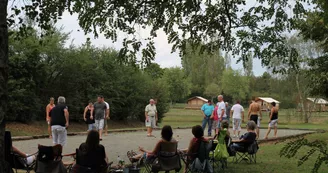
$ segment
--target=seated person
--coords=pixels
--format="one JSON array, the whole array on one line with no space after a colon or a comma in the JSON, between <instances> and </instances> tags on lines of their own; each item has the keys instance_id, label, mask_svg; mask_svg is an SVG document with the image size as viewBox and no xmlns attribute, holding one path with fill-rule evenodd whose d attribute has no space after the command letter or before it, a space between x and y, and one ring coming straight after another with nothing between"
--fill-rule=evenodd
<instances>
[{"instance_id":1,"label":"seated person","mask_svg":"<svg viewBox=\"0 0 328 173\"><path fill-rule=\"evenodd\" d=\"M78 157L77 164L81 166L90 168L94 170L96 170L105 166L107 166L108 162L108 159L103 145L99 144L100 140L98 131L93 130L89 131L89 132L85 143L82 143L79 148L79 153Z\"/></svg>"},{"instance_id":2,"label":"seated person","mask_svg":"<svg viewBox=\"0 0 328 173\"><path fill-rule=\"evenodd\" d=\"M237 151L241 151L245 149L245 144L249 144L253 143L256 139L257 136L255 131L256 127L256 125L254 121L249 121L246 127L248 132L241 136L239 140L232 141L232 147Z\"/></svg>"},{"instance_id":3,"label":"seated person","mask_svg":"<svg viewBox=\"0 0 328 173\"><path fill-rule=\"evenodd\" d=\"M204 136L204 132L203 128L199 125L195 125L197 126L192 127L192 133L194 136L190 141L189 145L187 149L183 149L179 151L188 155L186 162L186 167L197 157L196 153L198 152L200 145L202 141L207 142L209 142L209 138L205 138Z\"/></svg>"},{"instance_id":4,"label":"seated person","mask_svg":"<svg viewBox=\"0 0 328 173\"><path fill-rule=\"evenodd\" d=\"M226 130L226 134L224 138L224 140L226 144L227 147L229 142L230 136L230 132L228 131L229 125L228 121L227 120L223 120L221 123L221 126L218 133L217 138L219 141L220 139L220 133L222 130Z\"/></svg>"},{"instance_id":5,"label":"seated person","mask_svg":"<svg viewBox=\"0 0 328 173\"><path fill-rule=\"evenodd\" d=\"M36 159L36 156L34 155L29 156L29 155L23 152L22 152L16 148L17 147L12 146L12 152L25 160L22 161L23 164L31 165Z\"/></svg>"},{"instance_id":6,"label":"seated person","mask_svg":"<svg viewBox=\"0 0 328 173\"><path fill-rule=\"evenodd\" d=\"M160 153L161 155L166 156L173 156L176 154L177 150L177 145L178 141L173 138L173 132L171 126L164 126L162 129L161 133L162 139L158 141L155 147L152 151L147 150L143 149L145 148L139 147L140 152L142 152L143 153L130 157L128 156L130 160L138 160L142 158L146 160L149 160L153 158L156 158L156 155Z\"/></svg>"}]
</instances>

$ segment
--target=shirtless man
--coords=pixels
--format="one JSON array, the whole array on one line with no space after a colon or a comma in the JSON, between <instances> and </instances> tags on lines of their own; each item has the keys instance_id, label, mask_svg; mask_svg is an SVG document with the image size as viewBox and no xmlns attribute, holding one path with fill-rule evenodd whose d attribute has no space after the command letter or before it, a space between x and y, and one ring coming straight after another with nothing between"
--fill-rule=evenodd
<instances>
[{"instance_id":1,"label":"shirtless man","mask_svg":"<svg viewBox=\"0 0 328 173\"><path fill-rule=\"evenodd\" d=\"M52 134L51 127L50 123L51 119L49 115L49 114L52 109L53 108L55 107L54 100L53 96L52 98L51 96L49 103L46 107L46 119L48 126L48 130L49 138L52 138Z\"/></svg>"},{"instance_id":2,"label":"shirtless man","mask_svg":"<svg viewBox=\"0 0 328 173\"><path fill-rule=\"evenodd\" d=\"M257 125L256 131L257 135L257 139L259 136L259 123L258 123L262 118L261 108L259 104L255 102L255 97L253 97L252 100L252 102L249 107L248 116L248 120L250 120L254 121Z\"/></svg>"}]
</instances>

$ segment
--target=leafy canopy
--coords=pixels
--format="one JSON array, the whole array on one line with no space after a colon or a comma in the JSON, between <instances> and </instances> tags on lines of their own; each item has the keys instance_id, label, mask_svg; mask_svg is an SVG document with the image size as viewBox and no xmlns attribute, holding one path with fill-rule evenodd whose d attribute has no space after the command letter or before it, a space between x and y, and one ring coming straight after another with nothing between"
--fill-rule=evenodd
<instances>
[{"instance_id":1,"label":"leafy canopy","mask_svg":"<svg viewBox=\"0 0 328 173\"><path fill-rule=\"evenodd\" d=\"M107 38L117 42L118 32L122 32L127 35L123 42L123 47L120 52L121 56L125 55L123 60L135 62L137 52L141 51L144 62L149 63L155 58L155 50L154 39L158 30L163 30L168 37L168 42L173 44L172 51L180 50L181 55L185 54L187 43L191 43L194 46L202 45L201 50L210 52L221 49L221 50L230 51L235 55L241 55L241 60L248 60L247 52L252 51L255 58L261 59L263 65L269 66L273 57L277 57L282 62L288 64L293 65L296 57L295 52L285 46L285 32L291 31L295 26L295 22L294 17L302 17L305 12L304 4L311 0L298 0L294 1L278 0L254 0L253 2L244 0L224 0L220 1L210 0L118 0L86 0L82 1L78 0L32 0L29 4L19 7L16 6L12 9L14 13L8 19L9 24L13 24L18 22L22 23L24 19L13 20L23 12L30 18L37 22L42 29L49 29L52 24L63 17L64 12L68 11L71 15L75 13L78 15L79 24L85 33L93 33L96 38L101 32ZM143 39L139 39L137 28L145 28L149 29L149 36ZM284 69L273 69L275 70L284 71ZM293 12L291 16L289 10Z\"/></svg>"}]
</instances>

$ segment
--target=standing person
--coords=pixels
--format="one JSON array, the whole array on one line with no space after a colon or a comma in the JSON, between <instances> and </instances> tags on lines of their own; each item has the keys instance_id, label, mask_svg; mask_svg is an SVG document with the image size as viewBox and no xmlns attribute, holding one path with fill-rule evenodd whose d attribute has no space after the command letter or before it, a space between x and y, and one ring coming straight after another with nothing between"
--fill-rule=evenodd
<instances>
[{"instance_id":1,"label":"standing person","mask_svg":"<svg viewBox=\"0 0 328 173\"><path fill-rule=\"evenodd\" d=\"M52 98L51 96L49 103L46 107L46 119L48 126L48 132L50 140L52 138L51 125L50 123L51 119L49 115L50 111L55 107L54 100L53 96Z\"/></svg>"},{"instance_id":2,"label":"standing person","mask_svg":"<svg viewBox=\"0 0 328 173\"><path fill-rule=\"evenodd\" d=\"M95 124L95 120L93 116L94 106L93 108L93 103L90 101L88 105L88 106L85 107L84 114L84 120L86 123L87 125L88 123L88 131L90 131L94 129Z\"/></svg>"},{"instance_id":3,"label":"standing person","mask_svg":"<svg viewBox=\"0 0 328 173\"><path fill-rule=\"evenodd\" d=\"M258 139L259 137L259 123L262 118L261 108L259 104L255 102L255 96L254 98L253 96L252 101L249 107L248 116L248 120L251 120L255 122L257 126L256 130L257 136Z\"/></svg>"},{"instance_id":4,"label":"standing person","mask_svg":"<svg viewBox=\"0 0 328 173\"><path fill-rule=\"evenodd\" d=\"M96 130L98 130L100 139L100 142L102 139L102 134L104 126L104 113L106 110L106 105L103 101L103 96L98 96L97 101L98 102L94 103L94 114Z\"/></svg>"},{"instance_id":5,"label":"standing person","mask_svg":"<svg viewBox=\"0 0 328 173\"><path fill-rule=\"evenodd\" d=\"M230 117L231 113L230 115L231 109L231 107L228 102L225 102L226 108L227 121L230 126ZM228 128L229 130L229 125Z\"/></svg>"},{"instance_id":6,"label":"standing person","mask_svg":"<svg viewBox=\"0 0 328 173\"><path fill-rule=\"evenodd\" d=\"M215 132L215 134L218 134L218 126L219 120L217 112L218 108L218 106L216 105L213 112L211 119L213 119L212 126L212 128Z\"/></svg>"},{"instance_id":7,"label":"standing person","mask_svg":"<svg viewBox=\"0 0 328 173\"><path fill-rule=\"evenodd\" d=\"M214 106L212 105L212 101L210 100L208 100L208 103L206 103L202 106L201 111L202 109L203 117L204 117L202 123L202 127L204 131L206 127L206 124L208 124L208 136L211 136L212 130L212 115L214 110Z\"/></svg>"},{"instance_id":8,"label":"standing person","mask_svg":"<svg viewBox=\"0 0 328 173\"><path fill-rule=\"evenodd\" d=\"M54 145L61 144L59 145L65 146L67 137L67 129L69 125L69 115L68 108L65 103L65 97L61 96L59 97L58 98L58 105L56 106L50 111L51 123L52 136Z\"/></svg>"},{"instance_id":9,"label":"standing person","mask_svg":"<svg viewBox=\"0 0 328 173\"><path fill-rule=\"evenodd\" d=\"M269 136L272 127L274 127L274 137L277 138L277 132L278 116L278 108L276 107L276 103L274 102L271 103L272 106L270 114L269 124L268 126L268 130L266 134L264 139L268 139L268 134Z\"/></svg>"},{"instance_id":10,"label":"standing person","mask_svg":"<svg viewBox=\"0 0 328 173\"><path fill-rule=\"evenodd\" d=\"M231 109L230 116L232 116L233 120L233 135L234 133L233 138L238 137L239 139L241 128L241 122L244 122L244 110L243 106L240 105L240 101L238 100L237 100L235 105L233 105ZM238 132L237 136L236 135L236 131Z\"/></svg>"},{"instance_id":11,"label":"standing person","mask_svg":"<svg viewBox=\"0 0 328 173\"><path fill-rule=\"evenodd\" d=\"M104 113L104 127L105 135L108 135L108 120L110 119L109 115L110 117L110 107L108 103L104 100L104 96L103 99L104 104L105 102L106 108L106 109Z\"/></svg>"},{"instance_id":12,"label":"standing person","mask_svg":"<svg viewBox=\"0 0 328 173\"><path fill-rule=\"evenodd\" d=\"M146 124L145 122L147 129L147 137L151 137L153 136L152 133L153 128L157 127L156 126L156 122L158 121L158 115L157 110L154 99L150 99L149 104L146 106L145 111L145 120Z\"/></svg>"},{"instance_id":13,"label":"standing person","mask_svg":"<svg viewBox=\"0 0 328 173\"><path fill-rule=\"evenodd\" d=\"M216 104L218 105L218 109L217 112L219 121L218 126L218 132L219 132L221 127L221 123L223 120L227 120L226 107L225 102L224 104L223 96L221 95L218 96L218 101L220 101Z\"/></svg>"}]
</instances>

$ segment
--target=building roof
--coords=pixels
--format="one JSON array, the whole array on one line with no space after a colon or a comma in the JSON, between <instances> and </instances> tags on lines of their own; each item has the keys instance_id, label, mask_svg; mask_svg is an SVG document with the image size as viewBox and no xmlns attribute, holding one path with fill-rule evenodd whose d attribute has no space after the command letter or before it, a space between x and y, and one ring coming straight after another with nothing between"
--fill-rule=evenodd
<instances>
[{"instance_id":1,"label":"building roof","mask_svg":"<svg viewBox=\"0 0 328 173\"><path fill-rule=\"evenodd\" d=\"M262 100L268 103L273 103L271 102L279 103L280 103L280 102L272 98L268 97L258 97L257 100Z\"/></svg>"},{"instance_id":2,"label":"building roof","mask_svg":"<svg viewBox=\"0 0 328 173\"><path fill-rule=\"evenodd\" d=\"M205 102L208 102L208 100L204 98L199 96L194 96L196 97L193 97L189 99L188 100L188 101L194 99L199 99Z\"/></svg>"},{"instance_id":3,"label":"building roof","mask_svg":"<svg viewBox=\"0 0 328 173\"><path fill-rule=\"evenodd\" d=\"M328 101L325 100L321 98L308 98L306 99L312 102L315 102L317 104L328 104Z\"/></svg>"}]
</instances>

